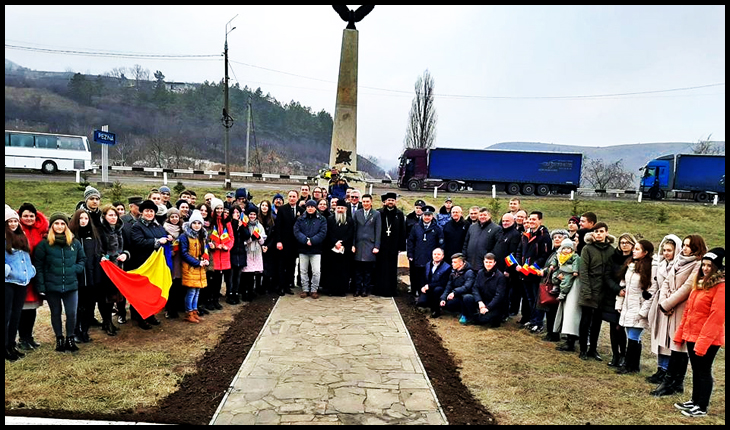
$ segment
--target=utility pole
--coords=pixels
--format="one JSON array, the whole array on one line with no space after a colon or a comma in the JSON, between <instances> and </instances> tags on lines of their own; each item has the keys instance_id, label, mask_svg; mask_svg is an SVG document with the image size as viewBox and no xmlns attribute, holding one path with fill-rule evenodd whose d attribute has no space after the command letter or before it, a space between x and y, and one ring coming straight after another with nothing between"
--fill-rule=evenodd
<instances>
[{"instance_id":1,"label":"utility pole","mask_svg":"<svg viewBox=\"0 0 730 430\"><path fill-rule=\"evenodd\" d=\"M246 171L249 172L249 147L251 127L252 112L251 109L251 97L249 94L248 102L248 106L247 127L246 152Z\"/></svg>"},{"instance_id":2,"label":"utility pole","mask_svg":"<svg viewBox=\"0 0 730 430\"><path fill-rule=\"evenodd\" d=\"M224 189L232 189L230 176L229 155L230 138L229 134L230 128L233 124L233 119L230 115L229 104L229 88L228 65L228 50L227 35L237 27L232 27L229 31L228 29L229 23L239 15L237 14L226 24L226 28L224 50L224 65L225 69L224 88L224 106L222 119L224 128L224 150L225 172L225 180Z\"/></svg>"}]
</instances>

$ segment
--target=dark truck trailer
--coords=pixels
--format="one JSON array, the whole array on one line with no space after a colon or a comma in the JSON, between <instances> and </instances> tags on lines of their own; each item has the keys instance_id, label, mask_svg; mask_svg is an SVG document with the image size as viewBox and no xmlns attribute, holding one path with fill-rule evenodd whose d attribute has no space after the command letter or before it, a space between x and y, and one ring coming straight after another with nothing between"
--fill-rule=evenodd
<instances>
[{"instance_id":1,"label":"dark truck trailer","mask_svg":"<svg viewBox=\"0 0 730 430\"><path fill-rule=\"evenodd\" d=\"M398 185L413 191L425 188L437 187L453 193L461 189L490 190L494 184L497 190L506 192L513 195L520 193L527 195L536 194L542 196L551 193L568 193L576 190L580 182L582 162L582 154L574 153L492 150L436 148L431 150L415 149L408 149L401 155Z\"/></svg>"},{"instance_id":2,"label":"dark truck trailer","mask_svg":"<svg viewBox=\"0 0 730 430\"><path fill-rule=\"evenodd\" d=\"M671 197L681 199L692 199L699 202L709 202L716 194L721 201L725 199L725 155L670 154L649 161L646 166L642 168L644 172L641 183L642 192L655 200L660 200L665 197Z\"/></svg>"}]
</instances>

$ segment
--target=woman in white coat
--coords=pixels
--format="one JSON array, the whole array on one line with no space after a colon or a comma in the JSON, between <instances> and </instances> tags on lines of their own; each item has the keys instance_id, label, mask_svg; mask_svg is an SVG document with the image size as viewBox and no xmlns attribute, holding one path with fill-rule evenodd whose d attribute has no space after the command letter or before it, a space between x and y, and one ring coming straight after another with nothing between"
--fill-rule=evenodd
<instances>
[{"instance_id":1,"label":"woman in white coat","mask_svg":"<svg viewBox=\"0 0 730 430\"><path fill-rule=\"evenodd\" d=\"M641 336L644 330L648 325L648 315L652 297L657 287L652 285L652 258L654 247L652 243L642 239L635 244L631 260L627 260L622 283L623 287L616 302L621 302L619 325L626 329L628 340L626 355L625 366L619 368L615 373L619 374L638 373L640 369L640 362L642 349Z\"/></svg>"},{"instance_id":2,"label":"woman in white coat","mask_svg":"<svg viewBox=\"0 0 730 430\"><path fill-rule=\"evenodd\" d=\"M699 270L702 256L708 251L704 240L701 236L692 234L685 237L682 242L682 250L676 257L668 274L660 288L657 309L659 314L656 326L652 328L652 337L655 332L657 341L664 351L670 353L670 358L664 379L657 388L650 392L653 396L664 396L684 392L684 379L688 368L689 360L686 344L678 344L672 341L676 331L681 322L687 300L691 292L694 280Z\"/></svg>"},{"instance_id":3,"label":"woman in white coat","mask_svg":"<svg viewBox=\"0 0 730 430\"><path fill-rule=\"evenodd\" d=\"M649 383L658 384L663 381L668 366L671 353L669 349L664 347L665 343L660 341L660 334L658 330L660 323L666 326L666 322L660 322L660 319L667 319L658 309L660 294L654 294L650 308L648 318L649 330L651 341L651 351L657 356L658 364L656 373L646 378ZM664 282L668 276L677 255L681 252L682 242L680 238L673 234L668 234L663 238L653 259L654 275L651 282L655 285L655 290L659 291ZM667 333L661 333L663 336Z\"/></svg>"}]
</instances>

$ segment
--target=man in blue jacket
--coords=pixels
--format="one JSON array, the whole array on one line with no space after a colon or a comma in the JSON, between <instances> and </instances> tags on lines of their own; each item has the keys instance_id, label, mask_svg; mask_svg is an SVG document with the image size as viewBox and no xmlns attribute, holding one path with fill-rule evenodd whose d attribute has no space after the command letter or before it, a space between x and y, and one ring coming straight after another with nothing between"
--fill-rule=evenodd
<instances>
[{"instance_id":1,"label":"man in blue jacket","mask_svg":"<svg viewBox=\"0 0 730 430\"><path fill-rule=\"evenodd\" d=\"M438 247L443 247L443 231L434 219L435 207L427 205L423 207L423 213L422 218L412 229L409 234L406 245L407 256L411 267L411 291L414 295L419 292L425 283L424 277L426 265L431 261L433 250Z\"/></svg>"},{"instance_id":2,"label":"man in blue jacket","mask_svg":"<svg viewBox=\"0 0 730 430\"><path fill-rule=\"evenodd\" d=\"M298 243L299 257L299 272L305 275L301 277L302 285L302 291L299 297L306 298L311 292L311 298L316 299L319 297L318 292L321 270L321 262L322 246L327 234L327 220L317 212L317 202L309 199L306 203L306 208L305 213L297 219L294 225L294 235ZM306 274L309 272L310 266L312 275L311 282L309 278Z\"/></svg>"},{"instance_id":3,"label":"man in blue jacket","mask_svg":"<svg viewBox=\"0 0 730 430\"><path fill-rule=\"evenodd\" d=\"M432 251L432 260L425 266L425 284L421 289L421 293L418 298L416 307L430 308L432 318L438 318L441 313L439 302L441 296L448 282L451 271L451 266L447 263L443 261L444 257L444 252L442 248L437 248Z\"/></svg>"},{"instance_id":4,"label":"man in blue jacket","mask_svg":"<svg viewBox=\"0 0 730 430\"><path fill-rule=\"evenodd\" d=\"M506 279L501 271L497 267L495 255L491 253L487 253L484 258L484 268L478 272L471 294L465 294L463 298L463 308L462 313L468 321L478 324L488 324L494 327L499 327L507 312L507 304Z\"/></svg>"}]
</instances>

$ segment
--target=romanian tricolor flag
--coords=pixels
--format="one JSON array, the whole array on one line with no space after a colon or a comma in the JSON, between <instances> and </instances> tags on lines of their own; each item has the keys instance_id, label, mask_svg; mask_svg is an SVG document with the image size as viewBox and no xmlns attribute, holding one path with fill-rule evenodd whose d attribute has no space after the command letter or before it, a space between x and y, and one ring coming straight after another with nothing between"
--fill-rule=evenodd
<instances>
[{"instance_id":1,"label":"romanian tricolor flag","mask_svg":"<svg viewBox=\"0 0 730 430\"><path fill-rule=\"evenodd\" d=\"M530 265L526 264L522 266L518 266L516 270L526 276L531 275L538 275L541 268L535 264L534 263Z\"/></svg>"},{"instance_id":2,"label":"romanian tricolor flag","mask_svg":"<svg viewBox=\"0 0 730 430\"><path fill-rule=\"evenodd\" d=\"M172 282L171 272L167 264L164 249L159 247L139 268L126 272L108 260L101 261L101 266L109 278L130 303L137 310L141 317L145 319L157 313L165 307Z\"/></svg>"},{"instance_id":3,"label":"romanian tricolor flag","mask_svg":"<svg viewBox=\"0 0 730 430\"><path fill-rule=\"evenodd\" d=\"M251 235L257 240L259 240L261 236L260 235L258 230L256 228Z\"/></svg>"},{"instance_id":4,"label":"romanian tricolor flag","mask_svg":"<svg viewBox=\"0 0 730 430\"><path fill-rule=\"evenodd\" d=\"M513 254L511 254L505 258L505 260L507 267L510 267L514 265L518 264L518 262L516 258L515 258Z\"/></svg>"}]
</instances>

